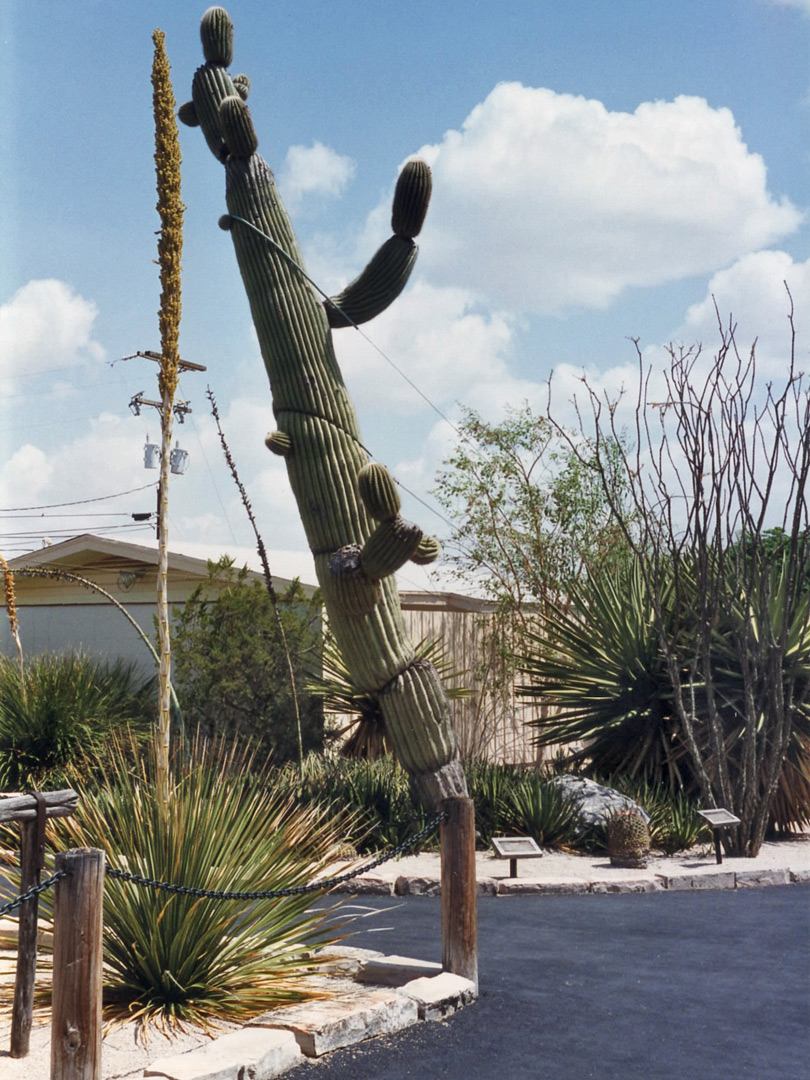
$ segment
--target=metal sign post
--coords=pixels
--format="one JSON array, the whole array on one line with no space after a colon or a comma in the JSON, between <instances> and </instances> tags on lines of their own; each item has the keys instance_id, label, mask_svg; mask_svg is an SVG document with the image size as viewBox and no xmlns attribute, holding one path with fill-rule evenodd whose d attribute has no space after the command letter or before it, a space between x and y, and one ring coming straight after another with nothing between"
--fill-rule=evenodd
<instances>
[{"instance_id":1,"label":"metal sign post","mask_svg":"<svg viewBox=\"0 0 810 1080\"><path fill-rule=\"evenodd\" d=\"M712 809L698 811L699 815L707 821L712 830L717 864L722 864L723 859L720 838L720 831L725 828L729 828L741 824L740 819L724 808L714 808Z\"/></svg>"},{"instance_id":2,"label":"metal sign post","mask_svg":"<svg viewBox=\"0 0 810 1080\"><path fill-rule=\"evenodd\" d=\"M510 858L510 878L517 878L517 860L523 858L537 858L542 857L543 853L533 838L529 837L492 837L492 844L496 857L501 859Z\"/></svg>"}]
</instances>

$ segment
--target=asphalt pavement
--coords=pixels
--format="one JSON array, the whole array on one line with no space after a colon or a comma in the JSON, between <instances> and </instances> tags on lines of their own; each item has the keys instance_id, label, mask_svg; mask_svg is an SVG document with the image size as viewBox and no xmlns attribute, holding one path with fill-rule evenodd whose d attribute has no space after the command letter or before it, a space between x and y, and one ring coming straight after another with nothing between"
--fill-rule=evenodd
<instances>
[{"instance_id":1,"label":"asphalt pavement","mask_svg":"<svg viewBox=\"0 0 810 1080\"><path fill-rule=\"evenodd\" d=\"M401 1080L405 1078L465 1080L546 1080L810 1080L810 884L785 887L614 895L480 897L479 902L479 1000L445 1022L431 1022L333 1054L286 1074L327 1080ZM363 898L354 901L356 935L347 943L426 960L441 961L440 900L431 897Z\"/></svg>"}]
</instances>

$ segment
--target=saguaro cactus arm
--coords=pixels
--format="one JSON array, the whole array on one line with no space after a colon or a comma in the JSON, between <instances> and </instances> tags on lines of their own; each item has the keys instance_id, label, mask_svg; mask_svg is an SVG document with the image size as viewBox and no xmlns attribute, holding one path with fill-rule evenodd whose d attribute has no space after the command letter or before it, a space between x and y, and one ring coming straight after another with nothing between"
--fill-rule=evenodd
<instances>
[{"instance_id":1,"label":"saguaro cactus arm","mask_svg":"<svg viewBox=\"0 0 810 1080\"><path fill-rule=\"evenodd\" d=\"M421 230L428 208L431 192L431 175L428 167L423 161L411 161L405 165L399 176L394 195L391 224L394 235L381 246L364 271L338 295L332 298L326 305L330 326L334 328L363 323L379 314L392 303L405 287L417 258L418 250L413 239Z\"/></svg>"},{"instance_id":2,"label":"saguaro cactus arm","mask_svg":"<svg viewBox=\"0 0 810 1080\"><path fill-rule=\"evenodd\" d=\"M201 129L212 152L225 165L227 215L220 223L230 231L271 387L278 430L267 438L268 448L283 456L313 556L333 634L356 688L377 697L396 756L411 775L413 792L427 807L466 792L463 770L458 760L447 697L434 665L417 659L404 627L393 572L409 559L423 563L438 554L437 542L400 517L397 490L386 469L369 463L335 356L330 327L364 321L385 308L401 291L417 255L413 239L422 226L430 195L430 172L424 163L408 163L398 181L392 218L393 237L383 245L364 272L334 300L324 305L305 276L301 254L270 168L257 152L258 143L246 101L247 78L232 79L227 70L233 51L233 26L225 10L217 6L205 12L200 29L206 63L194 73L191 104L181 107L180 119Z\"/></svg>"}]
</instances>

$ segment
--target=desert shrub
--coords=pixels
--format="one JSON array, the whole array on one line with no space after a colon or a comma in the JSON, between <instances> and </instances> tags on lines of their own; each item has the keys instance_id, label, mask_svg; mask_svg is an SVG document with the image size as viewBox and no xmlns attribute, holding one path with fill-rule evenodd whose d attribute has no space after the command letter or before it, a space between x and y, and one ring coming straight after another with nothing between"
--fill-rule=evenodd
<instances>
[{"instance_id":1,"label":"desert shrub","mask_svg":"<svg viewBox=\"0 0 810 1080\"><path fill-rule=\"evenodd\" d=\"M5 658L0 659L0 788L10 789L53 788L65 784L67 772L73 767L92 772L111 735L126 730L142 735L147 731L154 700L154 679L141 676L134 665L119 660L108 662L80 653L45 654L26 661L22 682L18 664Z\"/></svg>"},{"instance_id":2,"label":"desert shrub","mask_svg":"<svg viewBox=\"0 0 810 1080\"><path fill-rule=\"evenodd\" d=\"M243 742L249 739L256 749L256 759L282 762L299 756L297 727L286 651L273 604L265 586L250 576L246 568L239 570L225 557L216 563L209 562L209 582L196 588L183 607L173 609L172 660L173 681L188 729L200 729L208 738L231 737ZM317 598L308 599L297 580L277 601L294 672L304 752L323 747L323 711L320 701L308 692L305 685L321 662L320 607Z\"/></svg>"}]
</instances>

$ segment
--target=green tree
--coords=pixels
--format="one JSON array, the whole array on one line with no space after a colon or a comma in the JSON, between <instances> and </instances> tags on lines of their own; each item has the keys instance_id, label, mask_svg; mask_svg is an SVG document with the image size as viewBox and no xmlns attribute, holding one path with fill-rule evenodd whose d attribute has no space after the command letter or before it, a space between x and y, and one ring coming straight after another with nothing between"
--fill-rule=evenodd
<instances>
[{"instance_id":1,"label":"green tree","mask_svg":"<svg viewBox=\"0 0 810 1080\"><path fill-rule=\"evenodd\" d=\"M475 724L483 731L491 726L500 711L510 709L512 687L529 639L550 608L567 607L572 586L587 577L592 567L620 564L628 551L627 541L613 518L600 473L592 466L595 452L586 439L578 439L578 454L548 419L535 414L527 402L519 408L509 408L500 423L488 423L473 409L465 409L458 427L462 438L438 475L434 494L456 524L445 553L465 586L479 589L499 607L496 614L481 620L481 646L476 675L488 693ZM616 468L613 499L623 506L627 486ZM603 448L617 465L620 460L620 441L615 437Z\"/></svg>"},{"instance_id":2,"label":"green tree","mask_svg":"<svg viewBox=\"0 0 810 1080\"><path fill-rule=\"evenodd\" d=\"M523 621L530 605L561 604L573 583L586 577L591 567L619 563L628 546L614 517L587 440L582 440L577 454L548 419L535 415L528 402L521 407L508 409L501 423L488 423L473 409L465 409L458 429L463 437L438 476L435 496L457 524L450 538L447 555L461 577L477 582L491 599ZM613 498L622 504L627 485L615 468ZM619 464L620 439L612 437L604 451Z\"/></svg>"},{"instance_id":3,"label":"green tree","mask_svg":"<svg viewBox=\"0 0 810 1080\"><path fill-rule=\"evenodd\" d=\"M236 570L232 559L225 557L208 565L210 581L197 587L183 607L173 609L173 647L174 681L188 727L198 726L207 737L249 738L263 755L270 755L278 763L298 756L298 738L285 650L271 600L264 585L251 576L246 567ZM323 747L323 711L320 701L304 689L307 681L320 671L321 646L320 603L317 597L309 599L297 579L277 600L293 664L300 707L304 751Z\"/></svg>"}]
</instances>

